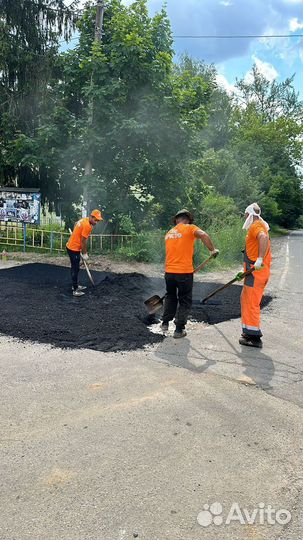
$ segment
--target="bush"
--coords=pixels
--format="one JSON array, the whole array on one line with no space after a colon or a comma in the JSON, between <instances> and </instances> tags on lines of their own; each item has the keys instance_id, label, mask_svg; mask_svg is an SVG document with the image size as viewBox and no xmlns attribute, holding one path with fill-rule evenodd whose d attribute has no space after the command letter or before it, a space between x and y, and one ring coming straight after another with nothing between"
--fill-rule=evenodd
<instances>
[{"instance_id":1,"label":"bush","mask_svg":"<svg viewBox=\"0 0 303 540\"><path fill-rule=\"evenodd\" d=\"M303 215L302 215L298 217L297 220L296 225L299 229L303 229Z\"/></svg>"},{"instance_id":2,"label":"bush","mask_svg":"<svg viewBox=\"0 0 303 540\"><path fill-rule=\"evenodd\" d=\"M140 233L133 236L131 244L128 246L123 246L116 249L115 253L119 258L123 258L129 260L135 260L141 262L150 262L158 263L164 261L165 256L164 231L159 231Z\"/></svg>"},{"instance_id":3,"label":"bush","mask_svg":"<svg viewBox=\"0 0 303 540\"><path fill-rule=\"evenodd\" d=\"M119 234L135 234L136 231L135 226L130 216L122 214L119 214L117 218L117 223Z\"/></svg>"},{"instance_id":4,"label":"bush","mask_svg":"<svg viewBox=\"0 0 303 540\"><path fill-rule=\"evenodd\" d=\"M224 227L216 225L211 226L207 231L213 241L214 245L220 252L219 256L208 266L206 267L206 271L213 269L219 269L228 268L234 266L238 263L241 264L243 257L242 251L245 243L245 232L242 228L243 222L240 218L235 218L232 223L229 224ZM195 249L195 255L194 260L196 266L206 259L208 255L208 251L201 242L196 242Z\"/></svg>"},{"instance_id":5,"label":"bush","mask_svg":"<svg viewBox=\"0 0 303 540\"><path fill-rule=\"evenodd\" d=\"M238 263L240 264L243 258L242 250L244 246L245 236L245 231L242 230L243 220L235 218L233 222L223 228L218 225L214 225L207 230L211 237L215 245L220 251L220 255L206 269L206 271L213 269L232 267ZM154 232L140 233L134 236L131 245L121 247L115 250L115 255L120 258L142 262L155 263L163 263L165 259L165 240L164 242L165 231L158 230ZM202 262L209 256L209 252L201 242L195 242L195 249L194 262L196 266Z\"/></svg>"},{"instance_id":6,"label":"bush","mask_svg":"<svg viewBox=\"0 0 303 540\"><path fill-rule=\"evenodd\" d=\"M236 205L232 198L225 196L215 192L212 192L205 196L201 209L201 216L203 221L203 226L208 228L216 224L220 224L222 227L222 222L226 225L234 222L239 213Z\"/></svg>"}]
</instances>

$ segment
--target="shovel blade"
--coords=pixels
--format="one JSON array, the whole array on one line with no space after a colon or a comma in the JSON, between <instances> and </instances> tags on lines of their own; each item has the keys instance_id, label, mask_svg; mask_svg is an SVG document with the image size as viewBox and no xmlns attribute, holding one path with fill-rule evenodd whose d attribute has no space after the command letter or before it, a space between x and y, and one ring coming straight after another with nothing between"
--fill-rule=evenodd
<instances>
[{"instance_id":1,"label":"shovel blade","mask_svg":"<svg viewBox=\"0 0 303 540\"><path fill-rule=\"evenodd\" d=\"M149 313L151 314L155 313L162 308L163 304L163 299L158 295L153 295L153 296L146 300L144 303L146 306Z\"/></svg>"},{"instance_id":2,"label":"shovel blade","mask_svg":"<svg viewBox=\"0 0 303 540\"><path fill-rule=\"evenodd\" d=\"M222 301L218 300L209 300L205 299L200 301L200 305L211 306L217 306L222 305Z\"/></svg>"}]
</instances>

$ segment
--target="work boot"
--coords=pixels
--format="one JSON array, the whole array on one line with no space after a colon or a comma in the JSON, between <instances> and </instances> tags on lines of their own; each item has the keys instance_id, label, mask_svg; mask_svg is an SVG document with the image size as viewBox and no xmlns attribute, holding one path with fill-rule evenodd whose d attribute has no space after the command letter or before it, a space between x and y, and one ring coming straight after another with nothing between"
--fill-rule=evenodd
<instances>
[{"instance_id":1,"label":"work boot","mask_svg":"<svg viewBox=\"0 0 303 540\"><path fill-rule=\"evenodd\" d=\"M160 324L160 329L164 332L168 332L169 327L169 323L167 322L162 322L161 326Z\"/></svg>"},{"instance_id":2,"label":"work boot","mask_svg":"<svg viewBox=\"0 0 303 540\"><path fill-rule=\"evenodd\" d=\"M73 291L73 296L78 297L80 297L84 295L85 293L78 288L79 289L74 290Z\"/></svg>"},{"instance_id":3,"label":"work boot","mask_svg":"<svg viewBox=\"0 0 303 540\"><path fill-rule=\"evenodd\" d=\"M175 333L174 331L173 337L176 339L185 337L187 335L187 331L186 333L185 329L180 329L176 328Z\"/></svg>"},{"instance_id":4,"label":"work boot","mask_svg":"<svg viewBox=\"0 0 303 540\"><path fill-rule=\"evenodd\" d=\"M241 345L253 347L258 348L262 348L263 344L261 338L257 336L251 336L246 334L242 334L239 340L239 344Z\"/></svg>"}]
</instances>

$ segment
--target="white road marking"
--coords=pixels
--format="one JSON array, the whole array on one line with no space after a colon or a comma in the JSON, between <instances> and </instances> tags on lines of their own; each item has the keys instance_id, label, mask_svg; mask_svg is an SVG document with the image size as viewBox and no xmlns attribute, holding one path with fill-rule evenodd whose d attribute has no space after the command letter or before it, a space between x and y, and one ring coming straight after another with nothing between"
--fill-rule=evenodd
<instances>
[{"instance_id":1,"label":"white road marking","mask_svg":"<svg viewBox=\"0 0 303 540\"><path fill-rule=\"evenodd\" d=\"M286 279L289 269L289 264L290 260L289 253L289 235L288 237L286 247L285 265L284 266L283 272L280 279L279 288L282 290L284 287Z\"/></svg>"}]
</instances>

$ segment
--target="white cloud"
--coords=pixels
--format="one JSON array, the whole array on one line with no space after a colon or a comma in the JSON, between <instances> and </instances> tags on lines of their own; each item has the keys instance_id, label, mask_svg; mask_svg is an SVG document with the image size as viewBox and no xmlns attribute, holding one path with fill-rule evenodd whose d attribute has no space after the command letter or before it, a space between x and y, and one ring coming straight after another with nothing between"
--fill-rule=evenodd
<instances>
[{"instance_id":1,"label":"white cloud","mask_svg":"<svg viewBox=\"0 0 303 540\"><path fill-rule=\"evenodd\" d=\"M279 74L273 65L267 62L264 62L255 56L253 54L252 59L258 70L268 81L272 82L277 78ZM251 71L248 71L245 76L244 79L248 84L252 82L252 75Z\"/></svg>"},{"instance_id":2,"label":"white cloud","mask_svg":"<svg viewBox=\"0 0 303 540\"><path fill-rule=\"evenodd\" d=\"M303 23L300 23L297 17L295 17L289 20L289 29L291 32L295 32L298 30L303 29Z\"/></svg>"},{"instance_id":3,"label":"white cloud","mask_svg":"<svg viewBox=\"0 0 303 540\"><path fill-rule=\"evenodd\" d=\"M225 89L228 94L231 95L236 91L236 89L234 85L229 83L225 76L223 74L217 73L216 77L216 81L218 85L219 86L224 89Z\"/></svg>"},{"instance_id":4,"label":"white cloud","mask_svg":"<svg viewBox=\"0 0 303 540\"><path fill-rule=\"evenodd\" d=\"M227 6L232 6L233 4L234 3L229 0L221 0L219 3L224 6L229 7Z\"/></svg>"}]
</instances>

